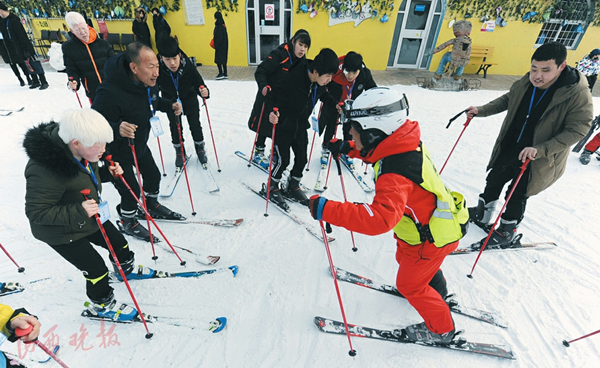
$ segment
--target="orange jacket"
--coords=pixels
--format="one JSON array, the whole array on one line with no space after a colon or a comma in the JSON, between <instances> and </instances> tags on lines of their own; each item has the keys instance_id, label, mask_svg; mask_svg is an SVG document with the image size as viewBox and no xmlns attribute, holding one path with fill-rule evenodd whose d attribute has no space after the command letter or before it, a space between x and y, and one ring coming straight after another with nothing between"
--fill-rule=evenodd
<instances>
[{"instance_id":1,"label":"orange jacket","mask_svg":"<svg viewBox=\"0 0 600 368\"><path fill-rule=\"evenodd\" d=\"M338 202L329 200L323 210L323 220L333 225L343 227L349 230L369 235L378 235L390 231L400 220L405 215L416 216L423 225L428 224L435 207L435 195L427 191L409 179L394 173L386 173L378 177L375 186L375 196L371 204L357 204L350 202ZM352 157L359 158L368 163L374 163L385 157L415 150L418 146L420 141L420 130L418 122L407 120L400 129L384 140L365 158L359 156L358 150L354 149L348 155Z\"/></svg>"}]
</instances>

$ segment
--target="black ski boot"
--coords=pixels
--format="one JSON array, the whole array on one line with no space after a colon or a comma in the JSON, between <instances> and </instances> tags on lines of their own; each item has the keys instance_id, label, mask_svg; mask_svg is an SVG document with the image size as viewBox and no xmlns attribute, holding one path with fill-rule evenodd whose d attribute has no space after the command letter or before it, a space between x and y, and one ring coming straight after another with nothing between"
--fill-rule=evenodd
<instances>
[{"instance_id":1,"label":"black ski boot","mask_svg":"<svg viewBox=\"0 0 600 368\"><path fill-rule=\"evenodd\" d=\"M587 165L590 163L593 152L585 149L584 150L581 154L579 159L582 165Z\"/></svg>"},{"instance_id":2,"label":"black ski boot","mask_svg":"<svg viewBox=\"0 0 600 368\"><path fill-rule=\"evenodd\" d=\"M499 201L497 200L490 202L486 204L484 199L479 195L478 203L477 207L470 207L468 208L470 220L478 226L485 230L488 233L491 228L491 221L496 205Z\"/></svg>"},{"instance_id":3,"label":"black ski boot","mask_svg":"<svg viewBox=\"0 0 600 368\"><path fill-rule=\"evenodd\" d=\"M271 183L269 193L270 191L270 201L286 211L289 211L289 205L286 203L281 190L279 186L279 182L271 178ZM262 191L265 198L267 194L266 184L263 184Z\"/></svg>"},{"instance_id":4,"label":"black ski boot","mask_svg":"<svg viewBox=\"0 0 600 368\"><path fill-rule=\"evenodd\" d=\"M128 235L130 235L146 242L150 242L150 235L147 229L142 225L139 222L134 216L135 212L129 218L129 214L123 213L120 218L120 221L117 221L117 224L120 231ZM153 235L153 239L154 243L159 242L159 239ZM120 208L118 206L117 211L120 212Z\"/></svg>"},{"instance_id":5,"label":"black ski boot","mask_svg":"<svg viewBox=\"0 0 600 368\"><path fill-rule=\"evenodd\" d=\"M286 196L290 197L291 199L304 205L308 207L309 200L302 190L301 191L300 182L301 178L290 177L289 182L287 187Z\"/></svg>"},{"instance_id":6,"label":"black ski boot","mask_svg":"<svg viewBox=\"0 0 600 368\"><path fill-rule=\"evenodd\" d=\"M501 219L500 224L496 230L492 234L485 249L510 248L514 243L516 239L517 232L518 220L509 220ZM486 240L484 238L481 243Z\"/></svg>"},{"instance_id":7,"label":"black ski boot","mask_svg":"<svg viewBox=\"0 0 600 368\"><path fill-rule=\"evenodd\" d=\"M184 157L186 157L185 148L185 146L183 146L183 155L182 157L181 148L181 143L179 144L173 144L174 147L176 151L176 159L175 164L176 168L181 169L183 168L184 162Z\"/></svg>"},{"instance_id":8,"label":"black ski boot","mask_svg":"<svg viewBox=\"0 0 600 368\"><path fill-rule=\"evenodd\" d=\"M208 162L208 161L205 150L205 143L206 142L203 141L199 142L195 142L195 147L197 155L201 164L205 167Z\"/></svg>"},{"instance_id":9,"label":"black ski boot","mask_svg":"<svg viewBox=\"0 0 600 368\"><path fill-rule=\"evenodd\" d=\"M406 337L412 341L430 345L447 345L451 343L456 333L455 329L449 332L440 334L435 333L429 330L424 322L412 325L406 327L403 331L406 335Z\"/></svg>"},{"instance_id":10,"label":"black ski boot","mask_svg":"<svg viewBox=\"0 0 600 368\"><path fill-rule=\"evenodd\" d=\"M180 214L173 211L158 202L158 192L154 193L146 193L146 203L147 209L151 217L155 219L181 220L187 219Z\"/></svg>"}]
</instances>

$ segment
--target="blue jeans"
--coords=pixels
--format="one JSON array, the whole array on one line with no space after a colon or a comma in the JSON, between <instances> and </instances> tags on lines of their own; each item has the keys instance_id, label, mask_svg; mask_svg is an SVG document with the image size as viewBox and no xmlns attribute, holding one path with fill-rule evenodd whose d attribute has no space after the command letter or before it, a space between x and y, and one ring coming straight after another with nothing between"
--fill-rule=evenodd
<instances>
[{"instance_id":1,"label":"blue jeans","mask_svg":"<svg viewBox=\"0 0 600 368\"><path fill-rule=\"evenodd\" d=\"M444 54L439 64L436 74L441 75L443 75L445 67L447 63L450 63L451 59L451 52L446 52L448 53ZM459 76L461 76L463 72L464 68L464 66L460 66L462 67L457 67L455 72L454 75Z\"/></svg>"}]
</instances>

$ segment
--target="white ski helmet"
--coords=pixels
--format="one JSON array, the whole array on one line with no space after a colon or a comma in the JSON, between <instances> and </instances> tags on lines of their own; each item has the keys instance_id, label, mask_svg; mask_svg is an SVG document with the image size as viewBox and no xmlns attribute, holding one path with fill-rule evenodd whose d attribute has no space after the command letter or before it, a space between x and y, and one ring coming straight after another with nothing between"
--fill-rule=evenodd
<instances>
[{"instance_id":1,"label":"white ski helmet","mask_svg":"<svg viewBox=\"0 0 600 368\"><path fill-rule=\"evenodd\" d=\"M347 117L356 131L361 135L361 142L366 149L372 149L404 124L409 113L409 105L406 96L388 88L382 87L378 87L367 90L350 103L351 107L347 113Z\"/></svg>"}]
</instances>

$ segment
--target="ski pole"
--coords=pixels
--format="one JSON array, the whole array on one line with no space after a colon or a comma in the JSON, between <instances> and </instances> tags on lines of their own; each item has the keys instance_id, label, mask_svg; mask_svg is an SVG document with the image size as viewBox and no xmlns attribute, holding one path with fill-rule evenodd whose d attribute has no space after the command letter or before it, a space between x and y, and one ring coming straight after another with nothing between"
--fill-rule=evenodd
<instances>
[{"instance_id":1,"label":"ski pole","mask_svg":"<svg viewBox=\"0 0 600 368\"><path fill-rule=\"evenodd\" d=\"M446 129L448 129L453 121L457 119L460 115L469 111L468 109L467 109L460 112L450 119L449 118L449 123L447 124Z\"/></svg>"},{"instance_id":2,"label":"ski pole","mask_svg":"<svg viewBox=\"0 0 600 368\"><path fill-rule=\"evenodd\" d=\"M343 178L341 167L340 159L339 156L335 158L336 163L339 177L340 177L343 195L344 197L344 201L347 202L347 198L345 184ZM357 252L358 250L356 246L354 235L354 231L350 231L352 242L353 244L352 251Z\"/></svg>"},{"instance_id":3,"label":"ski pole","mask_svg":"<svg viewBox=\"0 0 600 368\"><path fill-rule=\"evenodd\" d=\"M309 170L310 163L312 156L314 145L314 144L316 137L316 132L315 130L313 135L310 152L308 158L307 164L305 170L306 171L308 172Z\"/></svg>"},{"instance_id":4,"label":"ski pole","mask_svg":"<svg viewBox=\"0 0 600 368\"><path fill-rule=\"evenodd\" d=\"M196 217L196 214L192 197L190 185L188 177L187 168L187 159L185 155L183 140L181 129L182 119L180 114L178 118L177 124L179 137L181 154L183 158L184 162L183 167L189 196L192 210L192 215Z\"/></svg>"},{"instance_id":5,"label":"ski pole","mask_svg":"<svg viewBox=\"0 0 600 368\"><path fill-rule=\"evenodd\" d=\"M143 204L142 207L147 211L146 201L139 166L135 149L135 144L134 139L128 138L128 142L131 149L134 160L137 175ZM151 246L152 247L153 255L152 259L155 260L159 257L155 254L154 239L152 233L148 216L146 216L147 224Z\"/></svg>"},{"instance_id":6,"label":"ski pole","mask_svg":"<svg viewBox=\"0 0 600 368\"><path fill-rule=\"evenodd\" d=\"M330 157L328 159L328 164L327 173L325 183L323 188L326 190L328 187L328 182L331 166L332 159L330 154Z\"/></svg>"},{"instance_id":7,"label":"ski pole","mask_svg":"<svg viewBox=\"0 0 600 368\"><path fill-rule=\"evenodd\" d=\"M439 172L440 176L443 171L449 159L461 138L463 134L468 126L472 119L472 117L470 118L468 118L464 124L464 127L449 154L442 167ZM447 127L451 124L449 122L449 124Z\"/></svg>"},{"instance_id":8,"label":"ski pole","mask_svg":"<svg viewBox=\"0 0 600 368\"><path fill-rule=\"evenodd\" d=\"M133 197L136 201L138 205L144 212L146 216L154 225L161 235L165 240L175 255L176 255L180 262L180 265L184 266L187 263L181 259L178 254L174 249L174 247L169 241L165 235L155 221L151 216L144 205L140 200L126 181L124 177L120 174L116 177L120 178L123 183L127 188L130 192ZM110 166L114 166L114 162L112 160L112 155L107 155L105 159L109 162ZM180 248L187 251L191 253L190 251L184 248Z\"/></svg>"},{"instance_id":9,"label":"ski pole","mask_svg":"<svg viewBox=\"0 0 600 368\"><path fill-rule=\"evenodd\" d=\"M265 106L265 102L263 101L259 118L259 120L252 148L249 157L248 165L246 166L250 167L254 151L259 133ZM268 85L266 86L267 90L267 94L271 89L269 85Z\"/></svg>"},{"instance_id":10,"label":"ski pole","mask_svg":"<svg viewBox=\"0 0 600 368\"><path fill-rule=\"evenodd\" d=\"M270 195L270 190L271 186L270 186L272 175L273 161L275 142L275 140L276 124L273 124L272 131L272 137L271 135L272 143L269 168L269 175L267 189L266 208L264 216L268 218L268 207ZM277 107L273 107L273 112L279 117L278 109Z\"/></svg>"},{"instance_id":11,"label":"ski pole","mask_svg":"<svg viewBox=\"0 0 600 368\"><path fill-rule=\"evenodd\" d=\"M161 138L157 137L156 136L159 150L159 155L161 160L161 164L163 173L163 177L166 177L167 175L165 169L163 157L161 146L160 139Z\"/></svg>"},{"instance_id":12,"label":"ski pole","mask_svg":"<svg viewBox=\"0 0 600 368\"><path fill-rule=\"evenodd\" d=\"M218 172L221 172L218 156L214 139L213 130L212 132L211 122L207 105L206 100L203 96L202 98L205 109L210 132L214 150L215 152L215 156L217 164ZM202 89L206 87L203 85L199 88Z\"/></svg>"},{"instance_id":13,"label":"ski pole","mask_svg":"<svg viewBox=\"0 0 600 368\"><path fill-rule=\"evenodd\" d=\"M79 103L81 109L82 108L83 108L80 98L78 94L78 91L77 90L73 90L73 91L75 94ZM73 77L69 77L69 81L73 81L74 79Z\"/></svg>"},{"instance_id":14,"label":"ski pole","mask_svg":"<svg viewBox=\"0 0 600 368\"><path fill-rule=\"evenodd\" d=\"M106 232L99 215L96 213L94 216L109 250L123 280L128 290L137 309L139 315L142 321L147 332L145 336L149 340L153 335L149 330L146 322L145 317L140 308L122 268ZM90 189L80 190L85 199L89 200Z\"/></svg>"},{"instance_id":15,"label":"ski pole","mask_svg":"<svg viewBox=\"0 0 600 368\"><path fill-rule=\"evenodd\" d=\"M24 267L20 267L7 251L1 243L0 246L0 247L12 262L17 266L18 270L19 273L23 273L25 270L25 268Z\"/></svg>"},{"instance_id":16,"label":"ski pole","mask_svg":"<svg viewBox=\"0 0 600 368\"><path fill-rule=\"evenodd\" d=\"M518 184L526 169L526 168L530 161L528 158L521 166L521 170L518 176L515 180L512 189L507 197L503 206L484 242L482 245L475 262L472 268L471 272L467 277L472 279L473 277L472 275L477 263L489 240L489 239L494 231L497 224L501 217L501 216Z\"/></svg>"},{"instance_id":17,"label":"ski pole","mask_svg":"<svg viewBox=\"0 0 600 368\"><path fill-rule=\"evenodd\" d=\"M68 366L58 358L55 354L36 338L35 340L29 341L24 341L25 344L29 344L34 343L44 351L62 367L64 368L68 368ZM33 330L33 326L31 325L24 329L16 327L15 331L15 335L18 337L26 336Z\"/></svg>"},{"instance_id":18,"label":"ski pole","mask_svg":"<svg viewBox=\"0 0 600 368\"><path fill-rule=\"evenodd\" d=\"M589 334L583 336L570 341L563 340L563 345L566 345L564 346L569 347L571 345L569 344L579 340L583 339L596 334L600 333L600 330L593 332Z\"/></svg>"},{"instance_id":19,"label":"ski pole","mask_svg":"<svg viewBox=\"0 0 600 368\"><path fill-rule=\"evenodd\" d=\"M337 280L335 276L333 278L337 296L340 307L345 329L349 344L350 348L349 355L353 357L356 355L356 351L353 349L350 334L346 317ZM325 247L328 258L330 269L332 275L336 275L335 267L333 263L329 245L327 234L322 220L319 220Z\"/></svg>"}]
</instances>

